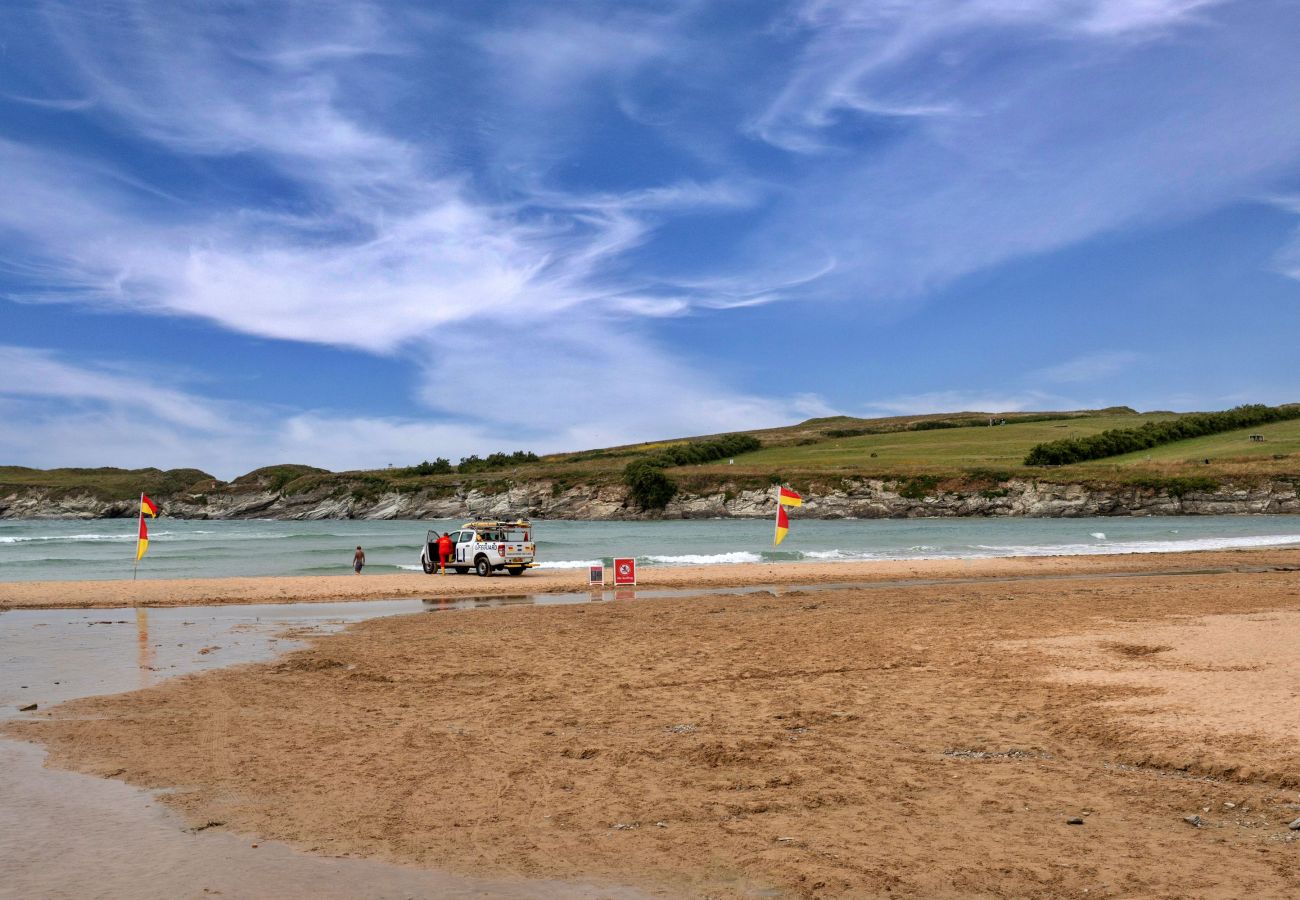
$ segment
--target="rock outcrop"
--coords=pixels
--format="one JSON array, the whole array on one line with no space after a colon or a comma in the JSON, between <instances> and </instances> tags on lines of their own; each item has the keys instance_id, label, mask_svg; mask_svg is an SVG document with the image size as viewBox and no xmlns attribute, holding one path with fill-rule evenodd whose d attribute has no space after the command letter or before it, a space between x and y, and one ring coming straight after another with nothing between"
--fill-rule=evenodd
<instances>
[{"instance_id":1,"label":"rock outcrop","mask_svg":"<svg viewBox=\"0 0 1300 900\"><path fill-rule=\"evenodd\" d=\"M499 518L518 515L555 519L620 520L655 518L762 518L774 514L772 490L744 490L725 484L706 494L681 493L662 511L646 512L634 507L621 483L563 487L546 480L516 484L494 493L475 488L446 492L391 492L371 495L342 492L336 485L287 494L264 488L221 491L158 498L164 515L192 519L270 518L292 520L345 519L440 519ZM812 485L805 493L804 518L838 519L1018 516L1039 518L1115 516L1259 514L1300 514L1296 485L1288 481L1270 481L1248 487L1223 486L1212 491L1177 493L1142 487L1097 487L1014 479L992 489L933 491L921 496L901 482L848 479L833 485ZM0 518L107 518L135 516L134 501L103 501L86 494L53 498L37 487L0 496Z\"/></svg>"}]
</instances>

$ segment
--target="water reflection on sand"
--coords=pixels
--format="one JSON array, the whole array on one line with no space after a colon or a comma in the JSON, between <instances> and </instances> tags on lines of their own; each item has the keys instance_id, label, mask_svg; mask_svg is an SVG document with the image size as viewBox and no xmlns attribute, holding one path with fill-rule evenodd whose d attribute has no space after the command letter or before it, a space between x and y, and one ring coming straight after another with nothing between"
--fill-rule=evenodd
<instances>
[{"instance_id":1,"label":"water reflection on sand","mask_svg":"<svg viewBox=\"0 0 1300 900\"><path fill-rule=\"evenodd\" d=\"M103 897L170 898L195 896L315 898L462 897L592 897L641 896L629 890L546 881L470 879L372 861L314 856L282 845L211 828L195 834L151 793L117 781L43 768L44 751L38 746L0 738L0 897ZM148 687L168 677L233 664L264 660L299 644L291 636L332 631L365 618L421 611L418 600L343 603L141 609L9 611L0 613L0 720L38 714L63 700ZM32 703L39 705L35 713L17 712Z\"/></svg>"}]
</instances>

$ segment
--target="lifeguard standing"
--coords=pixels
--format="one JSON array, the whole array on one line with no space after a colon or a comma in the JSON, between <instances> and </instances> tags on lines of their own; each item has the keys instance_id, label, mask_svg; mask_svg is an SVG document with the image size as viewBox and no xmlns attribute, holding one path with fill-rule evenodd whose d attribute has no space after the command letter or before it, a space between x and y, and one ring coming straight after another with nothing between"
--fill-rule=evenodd
<instances>
[{"instance_id":1,"label":"lifeguard standing","mask_svg":"<svg viewBox=\"0 0 1300 900\"><path fill-rule=\"evenodd\" d=\"M444 533L437 541L437 546L440 563L440 573L445 575L447 560L451 557L453 550L453 542L448 533Z\"/></svg>"}]
</instances>

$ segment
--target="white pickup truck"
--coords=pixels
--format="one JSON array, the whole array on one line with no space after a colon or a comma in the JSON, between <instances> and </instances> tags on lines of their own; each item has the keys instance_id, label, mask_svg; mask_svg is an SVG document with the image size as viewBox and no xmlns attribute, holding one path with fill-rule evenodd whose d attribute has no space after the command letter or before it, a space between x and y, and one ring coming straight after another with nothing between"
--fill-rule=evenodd
<instances>
[{"instance_id":1,"label":"white pickup truck","mask_svg":"<svg viewBox=\"0 0 1300 900\"><path fill-rule=\"evenodd\" d=\"M453 542L452 554L447 565L458 574L465 574L472 568L481 576L488 576L503 569L513 576L521 575L526 569L535 565L535 544L533 540L531 523L523 520L510 521L482 521L465 523L460 529L448 533ZM429 530L421 554L421 566L425 573L432 574L438 570L440 561L437 544L440 534L435 530Z\"/></svg>"}]
</instances>

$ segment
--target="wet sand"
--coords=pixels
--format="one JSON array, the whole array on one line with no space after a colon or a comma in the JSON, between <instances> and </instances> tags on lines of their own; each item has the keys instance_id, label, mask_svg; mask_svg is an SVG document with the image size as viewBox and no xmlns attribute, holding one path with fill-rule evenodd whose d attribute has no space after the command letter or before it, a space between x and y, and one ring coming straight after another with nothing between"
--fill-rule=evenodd
<instances>
[{"instance_id":1,"label":"wet sand","mask_svg":"<svg viewBox=\"0 0 1300 900\"><path fill-rule=\"evenodd\" d=\"M600 898L645 896L618 886L532 880L463 878L436 871L369 860L331 858L217 828L195 827L161 804L155 794L118 781L44 767L45 751L36 745L0 738L0 897L129 897L135 900L171 900L182 897L369 898ZM151 686L174 676L244 662L273 659L279 651L302 646L302 637L339 630L351 621L421 610L418 600L383 603L251 605L177 609L9 611L0 618L0 720L24 717L17 709L34 702L44 709L61 700Z\"/></svg>"},{"instance_id":2,"label":"wet sand","mask_svg":"<svg viewBox=\"0 0 1300 900\"><path fill-rule=\"evenodd\" d=\"M1293 896L1300 879L1300 833L1286 826L1300 815L1300 572L1226 571L1198 574L973 581L738 595L453 611L370 620L273 661L186 676L131 694L73 701L5 731L47 744L52 764L172 792L164 799L189 821L331 855L374 858L463 874L604 881L671 895L934 896ZM1100 575L1105 560L988 560L999 573ZM1295 552L1194 554L1183 568L1257 568L1295 563ZM1171 557L1125 559L1136 565L1170 568Z\"/></svg>"},{"instance_id":3,"label":"wet sand","mask_svg":"<svg viewBox=\"0 0 1300 900\"><path fill-rule=\"evenodd\" d=\"M519 577L499 576L405 574L317 576L152 580L0 582L0 608L101 608L131 606L173 606L417 598L444 599L475 596L504 596L585 590L586 569L546 570L534 569ZM1300 567L1300 548L1113 555L815 563L744 564L640 568L639 587L688 588L863 583L916 579L1023 578L1106 574Z\"/></svg>"}]
</instances>

